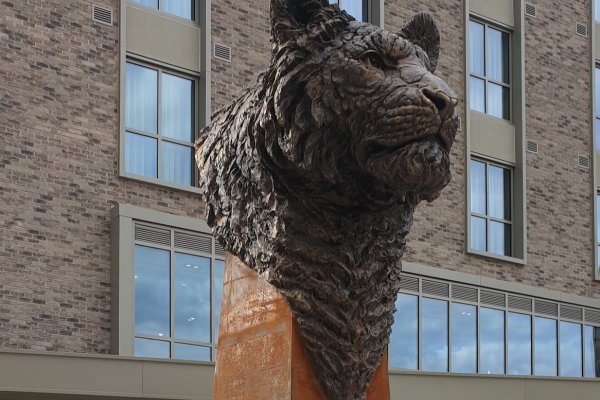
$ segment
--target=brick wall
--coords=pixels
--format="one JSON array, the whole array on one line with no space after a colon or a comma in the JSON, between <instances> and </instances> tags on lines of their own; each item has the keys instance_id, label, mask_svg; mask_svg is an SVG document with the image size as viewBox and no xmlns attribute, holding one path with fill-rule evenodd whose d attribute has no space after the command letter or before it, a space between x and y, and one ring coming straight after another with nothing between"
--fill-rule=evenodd
<instances>
[{"instance_id":1,"label":"brick wall","mask_svg":"<svg viewBox=\"0 0 600 400\"><path fill-rule=\"evenodd\" d=\"M77 352L108 353L110 346L110 240L109 209L117 202L193 217L203 216L198 195L118 178L118 108L119 28L91 23L90 2L82 0L0 0L0 237L0 347ZM524 267L465 254L465 132L460 133L453 151L453 181L434 205L419 206L406 260L600 298L599 286L591 280L592 263L591 172L576 168L576 154L590 154L590 100L589 41L573 34L575 21L587 21L590 5L588 1L561 2L556 0L538 7L539 18L526 20L527 137L540 142L540 155L527 155L528 186L529 264ZM232 100L240 89L254 82L269 60L268 0L237 1L213 0L213 41L232 47L232 64L213 60L213 110ZM431 11L438 22L443 40L438 72L464 99L463 1L441 0L423 6L423 1L409 0L401 2L385 1L387 29L399 29L411 13L422 10ZM117 11L119 0L94 0ZM464 102L458 108L464 120Z\"/></svg>"},{"instance_id":2,"label":"brick wall","mask_svg":"<svg viewBox=\"0 0 600 400\"><path fill-rule=\"evenodd\" d=\"M194 217L201 216L199 196L118 178L119 27L92 23L90 15L91 2L82 0L43 0L33 1L1 0L0 5L0 197L0 326L0 347L77 352L108 353L110 346L110 207L118 202ZM93 3L118 10L119 0L97 0Z\"/></svg>"},{"instance_id":3,"label":"brick wall","mask_svg":"<svg viewBox=\"0 0 600 400\"><path fill-rule=\"evenodd\" d=\"M539 154L526 154L527 187L528 263L524 266L466 254L465 213L465 132L461 131L453 149L453 181L434 204L421 204L415 216L415 224L410 234L406 260L479 275L592 297L600 298L600 284L593 281L593 220L592 171L577 168L577 154L591 155L591 108L590 39L575 35L576 22L587 23L592 8L589 1L547 1L537 6L538 18L525 18L526 138L539 142ZM449 82L464 100L464 1L446 0L424 5L422 1L410 0L401 2L385 1L386 29L400 29L412 12L427 11L434 15L442 35L442 52L437 73ZM459 110L464 121L464 102L460 103Z\"/></svg>"}]
</instances>

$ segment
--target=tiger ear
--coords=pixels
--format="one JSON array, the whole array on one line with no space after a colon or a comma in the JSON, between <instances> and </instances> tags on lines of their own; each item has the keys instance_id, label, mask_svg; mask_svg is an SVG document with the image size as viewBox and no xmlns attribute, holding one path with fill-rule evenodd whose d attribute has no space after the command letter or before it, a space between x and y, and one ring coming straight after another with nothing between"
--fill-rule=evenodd
<instances>
[{"instance_id":1,"label":"tiger ear","mask_svg":"<svg viewBox=\"0 0 600 400\"><path fill-rule=\"evenodd\" d=\"M429 58L431 72L434 72L436 68L439 56L440 48L440 38L439 31L431 15L427 13L417 13L402 29L400 35L414 44L419 46L425 51Z\"/></svg>"},{"instance_id":2,"label":"tiger ear","mask_svg":"<svg viewBox=\"0 0 600 400\"><path fill-rule=\"evenodd\" d=\"M271 0L271 34L273 42L277 44L283 44L292 37L308 23L313 15L314 15L321 9L329 5L328 0Z\"/></svg>"}]
</instances>

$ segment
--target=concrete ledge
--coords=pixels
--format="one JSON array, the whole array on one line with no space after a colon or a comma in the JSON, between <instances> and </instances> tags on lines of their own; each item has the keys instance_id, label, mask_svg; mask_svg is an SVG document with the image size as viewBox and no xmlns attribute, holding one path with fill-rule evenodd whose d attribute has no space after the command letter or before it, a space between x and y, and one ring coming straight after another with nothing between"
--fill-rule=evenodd
<instances>
[{"instance_id":1,"label":"concrete ledge","mask_svg":"<svg viewBox=\"0 0 600 400\"><path fill-rule=\"evenodd\" d=\"M83 399L133 399L206 400L211 399L214 366L208 363L202 363L166 360L155 360L114 356L70 354L46 352L0 351L0 399Z\"/></svg>"},{"instance_id":2,"label":"concrete ledge","mask_svg":"<svg viewBox=\"0 0 600 400\"><path fill-rule=\"evenodd\" d=\"M527 376L523 377L511 376L493 376L469 374L464 375L392 371L390 375L390 382L392 399L433 399L456 400L474 399L497 400L546 400L579 399L590 399L597 398L600 387L600 380L571 379L567 378L544 378Z\"/></svg>"}]
</instances>

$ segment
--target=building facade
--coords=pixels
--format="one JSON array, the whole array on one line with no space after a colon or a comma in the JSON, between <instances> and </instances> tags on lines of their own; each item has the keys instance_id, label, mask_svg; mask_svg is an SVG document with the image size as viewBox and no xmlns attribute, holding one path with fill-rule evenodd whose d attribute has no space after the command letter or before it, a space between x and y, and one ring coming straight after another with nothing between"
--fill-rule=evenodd
<instances>
[{"instance_id":1,"label":"building facade","mask_svg":"<svg viewBox=\"0 0 600 400\"><path fill-rule=\"evenodd\" d=\"M191 146L200 128L207 124L211 113L235 98L240 89L254 82L269 60L269 0L195 0L0 0L0 377L0 399L158 398L163 399L211 399L224 252L209 234L199 194ZM422 10L432 13L441 32L442 47L437 74L458 92L461 125L452 153L453 180L436 202L418 206L404 261L404 279L390 345L390 379L393 399L561 399L571 395L594 398L600 391L600 194L600 138L600 5L597 0L494 0L339 0L339 5L357 18L397 32L411 15Z\"/></svg>"}]
</instances>

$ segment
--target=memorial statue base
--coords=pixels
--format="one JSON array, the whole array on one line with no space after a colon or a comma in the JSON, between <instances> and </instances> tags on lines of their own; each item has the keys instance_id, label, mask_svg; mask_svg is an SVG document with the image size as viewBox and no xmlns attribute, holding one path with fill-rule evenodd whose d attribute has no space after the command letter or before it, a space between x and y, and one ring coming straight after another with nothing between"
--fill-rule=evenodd
<instances>
[{"instance_id":1,"label":"memorial statue base","mask_svg":"<svg viewBox=\"0 0 600 400\"><path fill-rule=\"evenodd\" d=\"M289 307L283 296L236 257L228 254L225 266L216 370L213 396L214 400L326 400L321 391L308 360L305 355L297 327ZM384 356L369 389L368 400L390 400L387 362L387 356Z\"/></svg>"}]
</instances>

